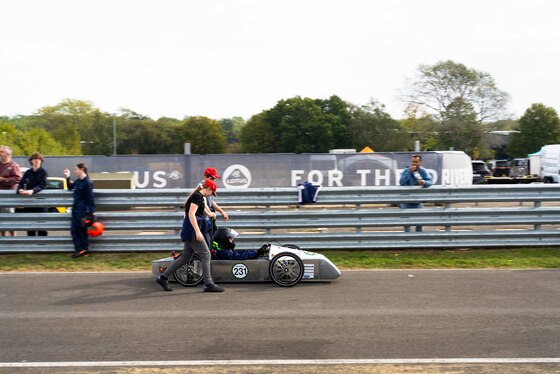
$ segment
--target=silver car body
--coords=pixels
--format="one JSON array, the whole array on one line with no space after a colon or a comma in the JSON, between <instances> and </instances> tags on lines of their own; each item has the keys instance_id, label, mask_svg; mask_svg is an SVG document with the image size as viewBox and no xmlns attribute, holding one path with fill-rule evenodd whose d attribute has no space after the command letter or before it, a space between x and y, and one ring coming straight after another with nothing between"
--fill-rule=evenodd
<instances>
[{"instance_id":1,"label":"silver car body","mask_svg":"<svg viewBox=\"0 0 560 374\"><path fill-rule=\"evenodd\" d=\"M255 259L243 260L211 260L211 271L214 281L219 282L249 282L253 281L258 282L273 281L279 284L271 273L272 269L271 262L275 262L279 257L298 257L303 265L302 271L301 280L306 282L315 281L328 281L336 279L342 274L335 264L323 255L318 253L277 245L271 244L266 255ZM161 259L152 261L152 271L153 275L158 276L170 266L173 261L173 257L168 257ZM195 271L200 273L199 264L195 264ZM169 278L171 280L176 280L174 276Z\"/></svg>"}]
</instances>

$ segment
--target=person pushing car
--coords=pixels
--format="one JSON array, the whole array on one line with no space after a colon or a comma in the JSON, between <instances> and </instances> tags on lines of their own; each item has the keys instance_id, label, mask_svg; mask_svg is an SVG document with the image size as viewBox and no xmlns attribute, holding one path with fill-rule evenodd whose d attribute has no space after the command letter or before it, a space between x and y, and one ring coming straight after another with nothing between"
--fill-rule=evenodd
<instances>
[{"instance_id":1,"label":"person pushing car","mask_svg":"<svg viewBox=\"0 0 560 374\"><path fill-rule=\"evenodd\" d=\"M204 212L207 217L211 220L211 228L209 234L209 238L212 238L217 229L216 222L217 215L216 212L220 213L226 222L229 218L228 214L219 206L213 196L204 197L205 204L205 208ZM191 196L195 191L200 191L204 184L206 180L210 180L215 182L220 177L216 169L212 167L210 167L204 170L204 177L202 180L193 191L187 198ZM211 240L206 243L211 247Z\"/></svg>"},{"instance_id":2,"label":"person pushing car","mask_svg":"<svg viewBox=\"0 0 560 374\"><path fill-rule=\"evenodd\" d=\"M209 179L204 181L200 190L192 193L187 200L185 206L185 215L181 232L181 239L184 243L184 249L182 253L161 275L156 278L156 282L161 286L164 291L172 291L168 284L168 277L184 265L192 261L195 252L199 255L201 261L204 286L204 292L221 292L225 290L214 283L211 275L210 264L211 255L207 243L210 227L210 222L204 215L205 203L203 197L215 196L217 188L214 181Z\"/></svg>"}]
</instances>

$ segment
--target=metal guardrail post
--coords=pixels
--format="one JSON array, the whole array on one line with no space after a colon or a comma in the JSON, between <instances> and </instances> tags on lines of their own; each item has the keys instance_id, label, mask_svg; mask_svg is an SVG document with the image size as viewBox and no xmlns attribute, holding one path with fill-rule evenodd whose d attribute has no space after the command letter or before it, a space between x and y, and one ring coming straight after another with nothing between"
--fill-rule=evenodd
<instances>
[{"instance_id":1,"label":"metal guardrail post","mask_svg":"<svg viewBox=\"0 0 560 374\"><path fill-rule=\"evenodd\" d=\"M534 208L540 208L541 206L541 201L536 201L538 200L534 201L534 205L533 203ZM539 224L535 224L534 226L534 230L541 230L541 225Z\"/></svg>"}]
</instances>

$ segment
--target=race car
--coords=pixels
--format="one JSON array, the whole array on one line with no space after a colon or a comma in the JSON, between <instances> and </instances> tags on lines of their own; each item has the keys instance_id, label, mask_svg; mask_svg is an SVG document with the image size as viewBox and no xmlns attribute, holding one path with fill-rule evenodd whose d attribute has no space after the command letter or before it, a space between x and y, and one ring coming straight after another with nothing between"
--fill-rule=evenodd
<instances>
[{"instance_id":1,"label":"race car","mask_svg":"<svg viewBox=\"0 0 560 374\"><path fill-rule=\"evenodd\" d=\"M329 281L337 279L341 274L337 266L322 254L302 250L294 244L281 245L268 243L263 246L263 255L253 259L239 260L211 260L211 274L215 282L261 282L274 281L278 286L291 287L302 281ZM169 280L176 281L184 286L196 286L202 282L202 272L200 259L195 252L191 262L178 269ZM152 274L158 276L166 270L174 260L173 256L152 261Z\"/></svg>"}]
</instances>

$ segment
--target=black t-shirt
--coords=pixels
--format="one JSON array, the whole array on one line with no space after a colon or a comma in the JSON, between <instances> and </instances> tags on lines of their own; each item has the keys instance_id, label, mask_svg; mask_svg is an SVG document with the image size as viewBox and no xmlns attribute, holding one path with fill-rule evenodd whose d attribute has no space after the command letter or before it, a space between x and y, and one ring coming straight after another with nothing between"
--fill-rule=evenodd
<instances>
[{"instance_id":1,"label":"black t-shirt","mask_svg":"<svg viewBox=\"0 0 560 374\"><path fill-rule=\"evenodd\" d=\"M202 217L204 214L204 200L202 194L199 192L194 192L187 200L185 210L185 214L188 215L190 208L191 204L194 204L198 206L198 208L195 214Z\"/></svg>"}]
</instances>

